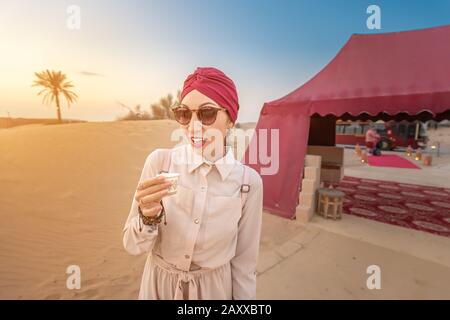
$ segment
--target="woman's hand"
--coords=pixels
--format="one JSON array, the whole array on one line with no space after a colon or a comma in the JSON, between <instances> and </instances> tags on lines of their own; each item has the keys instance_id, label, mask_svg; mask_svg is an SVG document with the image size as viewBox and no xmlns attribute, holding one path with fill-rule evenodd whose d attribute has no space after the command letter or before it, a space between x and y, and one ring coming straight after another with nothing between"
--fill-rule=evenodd
<instances>
[{"instance_id":1,"label":"woman's hand","mask_svg":"<svg viewBox=\"0 0 450 320\"><path fill-rule=\"evenodd\" d=\"M162 207L160 203L162 198L167 194L169 186L172 184L168 181L162 176L151 178L142 182L138 185L137 192L135 198L138 204L142 211L142 215L149 217L153 217L157 215L160 211Z\"/></svg>"}]
</instances>

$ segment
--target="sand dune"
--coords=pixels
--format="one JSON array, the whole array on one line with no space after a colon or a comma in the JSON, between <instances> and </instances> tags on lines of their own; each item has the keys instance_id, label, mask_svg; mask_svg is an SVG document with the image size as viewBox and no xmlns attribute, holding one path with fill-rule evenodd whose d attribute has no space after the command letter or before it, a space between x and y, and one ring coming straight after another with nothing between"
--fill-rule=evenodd
<instances>
[{"instance_id":1,"label":"sand dune","mask_svg":"<svg viewBox=\"0 0 450 320\"><path fill-rule=\"evenodd\" d=\"M12 128L18 126L29 125L33 124L38 125L46 125L59 124L57 119L53 118L54 119L42 118L14 118L0 117L0 129ZM62 123L74 123L87 122L82 120L67 119L62 119Z\"/></svg>"},{"instance_id":2,"label":"sand dune","mask_svg":"<svg viewBox=\"0 0 450 320\"><path fill-rule=\"evenodd\" d=\"M155 121L66 124L58 126L26 126L0 131L0 197L0 298L113 298L136 298L142 270L144 257L131 257L122 249L121 231L145 158L155 147L170 146L169 135L159 134L177 126L173 121ZM82 288L76 292L66 289L66 267L73 264L81 266ZM125 275L123 269L130 269Z\"/></svg>"}]
</instances>

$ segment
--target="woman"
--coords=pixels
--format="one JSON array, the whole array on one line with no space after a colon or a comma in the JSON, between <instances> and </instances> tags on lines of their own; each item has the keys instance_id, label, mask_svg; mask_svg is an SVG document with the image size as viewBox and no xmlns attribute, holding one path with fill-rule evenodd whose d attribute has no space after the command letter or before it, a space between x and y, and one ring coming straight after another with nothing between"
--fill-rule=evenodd
<instances>
[{"instance_id":1,"label":"woman","mask_svg":"<svg viewBox=\"0 0 450 320\"><path fill-rule=\"evenodd\" d=\"M235 84L223 72L214 68L198 68L184 82L179 105L172 111L190 143L171 149L169 153L162 149L155 150L147 157L124 229L123 240L125 249L132 255L148 254L140 288L139 299L256 299L256 271L262 216L262 179L256 171L235 160L232 149L226 146L226 132L235 124L239 107ZM178 190L175 195L167 196L169 183L162 177L156 177L160 171L179 173Z\"/></svg>"},{"instance_id":2,"label":"woman","mask_svg":"<svg viewBox=\"0 0 450 320\"><path fill-rule=\"evenodd\" d=\"M365 135L366 146L369 151L369 154L374 154L374 150L375 152L377 149L377 145L380 139L380 135L377 132L376 127L372 124L371 124Z\"/></svg>"}]
</instances>

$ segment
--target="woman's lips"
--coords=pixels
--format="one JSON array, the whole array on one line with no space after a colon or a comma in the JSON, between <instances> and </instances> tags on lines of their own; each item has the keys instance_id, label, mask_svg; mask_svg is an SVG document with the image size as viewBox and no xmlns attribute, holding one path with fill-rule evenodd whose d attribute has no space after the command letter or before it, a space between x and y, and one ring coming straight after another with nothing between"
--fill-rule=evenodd
<instances>
[{"instance_id":1,"label":"woman's lips","mask_svg":"<svg viewBox=\"0 0 450 320\"><path fill-rule=\"evenodd\" d=\"M191 145L195 148L202 148L206 143L206 139L199 138L193 137L191 137Z\"/></svg>"}]
</instances>

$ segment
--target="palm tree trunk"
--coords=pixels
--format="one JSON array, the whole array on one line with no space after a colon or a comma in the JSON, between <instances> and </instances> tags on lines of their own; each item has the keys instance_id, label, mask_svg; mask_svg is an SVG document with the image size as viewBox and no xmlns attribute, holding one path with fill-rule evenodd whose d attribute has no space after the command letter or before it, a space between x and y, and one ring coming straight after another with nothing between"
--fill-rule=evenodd
<instances>
[{"instance_id":1,"label":"palm tree trunk","mask_svg":"<svg viewBox=\"0 0 450 320\"><path fill-rule=\"evenodd\" d=\"M62 122L60 106L59 95L59 93L56 93L55 95L55 99L57 110L57 114L58 122L60 123Z\"/></svg>"}]
</instances>

